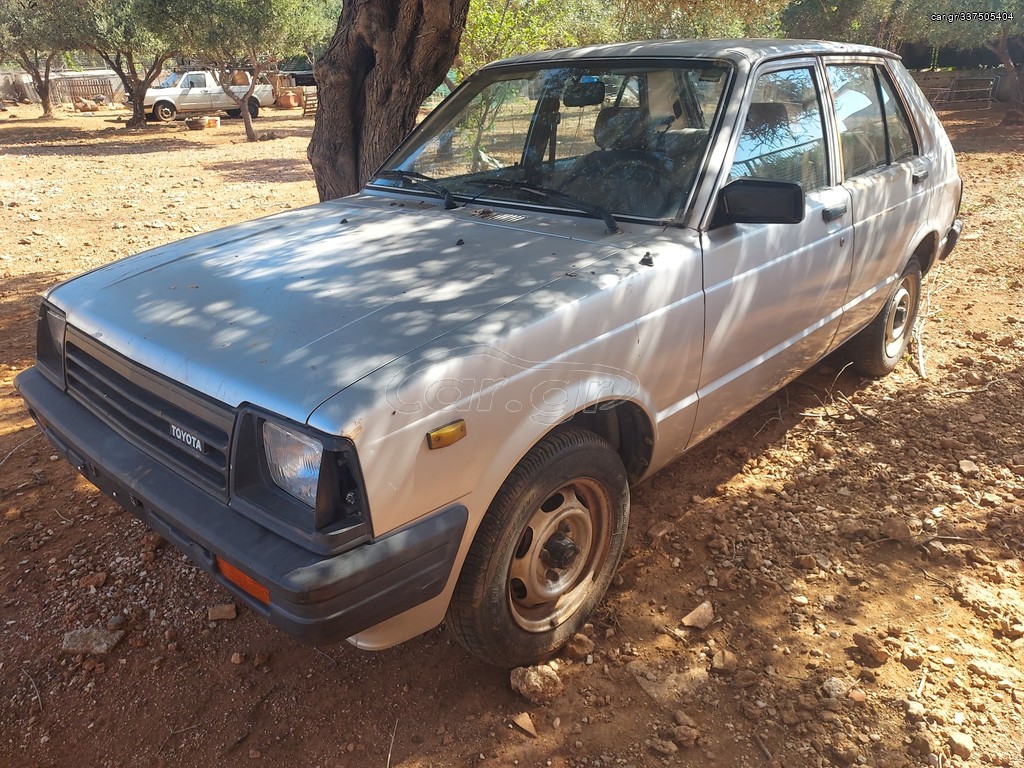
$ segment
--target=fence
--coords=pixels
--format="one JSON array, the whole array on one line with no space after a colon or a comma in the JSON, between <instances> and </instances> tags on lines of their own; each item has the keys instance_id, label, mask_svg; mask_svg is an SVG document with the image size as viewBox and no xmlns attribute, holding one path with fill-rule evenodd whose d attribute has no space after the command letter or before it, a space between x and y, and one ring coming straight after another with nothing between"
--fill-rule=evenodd
<instances>
[{"instance_id":1,"label":"fence","mask_svg":"<svg viewBox=\"0 0 1024 768\"><path fill-rule=\"evenodd\" d=\"M111 74L80 75L76 73L55 73L51 78L51 102L55 104L64 103L73 103L76 98L92 99L96 96L103 96L109 103L123 100L124 89L119 79ZM40 103L40 97L28 73L15 72L0 74L0 96L20 102Z\"/></svg>"},{"instance_id":2,"label":"fence","mask_svg":"<svg viewBox=\"0 0 1024 768\"><path fill-rule=\"evenodd\" d=\"M942 72L932 71L914 72L913 76L928 99L936 109L991 108L992 102L1007 95L999 92L1005 84L1001 76L989 73L984 70L956 70Z\"/></svg>"},{"instance_id":3,"label":"fence","mask_svg":"<svg viewBox=\"0 0 1024 768\"><path fill-rule=\"evenodd\" d=\"M51 93L53 102L67 102L74 103L76 99L87 99L112 103L115 98L115 91L109 78L99 78L78 77L74 78L64 78L53 81Z\"/></svg>"},{"instance_id":4,"label":"fence","mask_svg":"<svg viewBox=\"0 0 1024 768\"><path fill-rule=\"evenodd\" d=\"M316 86L302 86L303 98L303 117L310 116L315 117L317 111L318 101L318 92Z\"/></svg>"}]
</instances>

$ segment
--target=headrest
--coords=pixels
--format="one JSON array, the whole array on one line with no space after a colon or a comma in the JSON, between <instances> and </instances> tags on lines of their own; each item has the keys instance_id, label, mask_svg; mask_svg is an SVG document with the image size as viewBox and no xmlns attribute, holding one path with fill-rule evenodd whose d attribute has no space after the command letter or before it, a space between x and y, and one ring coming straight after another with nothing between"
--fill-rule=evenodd
<instances>
[{"instance_id":1,"label":"headrest","mask_svg":"<svg viewBox=\"0 0 1024 768\"><path fill-rule=\"evenodd\" d=\"M780 128L789 126L789 117L784 104L772 102L756 102L750 104L745 123L745 132L757 134L757 133L774 132Z\"/></svg>"},{"instance_id":2,"label":"headrest","mask_svg":"<svg viewBox=\"0 0 1024 768\"><path fill-rule=\"evenodd\" d=\"M645 150L646 139L645 122L640 109L636 107L606 107L599 112L594 127L594 137L596 145L607 150Z\"/></svg>"}]
</instances>

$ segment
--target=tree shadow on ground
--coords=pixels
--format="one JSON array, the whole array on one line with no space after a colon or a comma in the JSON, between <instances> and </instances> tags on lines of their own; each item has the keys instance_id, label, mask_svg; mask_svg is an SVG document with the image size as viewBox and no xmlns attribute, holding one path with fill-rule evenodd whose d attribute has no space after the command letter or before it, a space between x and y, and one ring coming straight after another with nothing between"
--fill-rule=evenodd
<instances>
[{"instance_id":1,"label":"tree shadow on ground","mask_svg":"<svg viewBox=\"0 0 1024 768\"><path fill-rule=\"evenodd\" d=\"M221 175L226 182L243 183L270 183L313 182L312 169L307 161L289 158L279 159L256 159L249 161L222 161L203 164L203 168Z\"/></svg>"},{"instance_id":2,"label":"tree shadow on ground","mask_svg":"<svg viewBox=\"0 0 1024 768\"><path fill-rule=\"evenodd\" d=\"M834 677L866 690L869 703L861 707L843 698L841 712L878 722L884 709L901 706L909 691L924 688L927 675L939 689L965 670L969 659L1003 672L1024 649L1013 628L1024 621L1022 604L1005 596L1019 587L1023 546L1024 429L1018 417L1024 374L1011 355L981 372L984 384L968 385L960 364L939 369L923 382L903 363L894 376L900 386L861 379L848 370L835 375L844 362L838 352L636 489L622 588L611 590L597 616L598 632L613 630L622 638L637 639L643 656L657 661L640 669L646 678L619 672L618 682L652 689L695 670L705 686L691 693L691 713L701 722L700 705L734 698L737 722L762 716L757 701L770 701L776 735L764 739L777 756L793 736L829 741L835 736L827 724L798 714L803 701L824 707L822 683ZM707 663L717 648L731 649L752 683L737 690L727 674L706 676ZM680 627L679 619L705 599L712 601L718 621L703 631ZM902 649L938 647L952 660L926 667L899 663ZM854 639L856 632L872 637L889 663L871 657ZM668 533L656 533L664 520L671 523ZM629 608L649 604L649 612ZM900 752L898 740L887 749Z\"/></svg>"},{"instance_id":3,"label":"tree shadow on ground","mask_svg":"<svg viewBox=\"0 0 1024 768\"><path fill-rule=\"evenodd\" d=\"M1009 126L1001 124L1006 112L1006 105L997 103L989 109L943 111L938 114L958 153L994 154L1019 151L1024 134L1024 126Z\"/></svg>"},{"instance_id":4,"label":"tree shadow on ground","mask_svg":"<svg viewBox=\"0 0 1024 768\"><path fill-rule=\"evenodd\" d=\"M0 155L47 156L65 156L69 154L92 157L106 157L112 154L127 155L154 154L189 148L195 148L193 144L177 136L184 128L177 126L156 126L137 131L111 127L97 131L84 131L76 127L53 125L29 126L20 121L16 126L5 126L0 132Z\"/></svg>"},{"instance_id":5,"label":"tree shadow on ground","mask_svg":"<svg viewBox=\"0 0 1024 768\"><path fill-rule=\"evenodd\" d=\"M7 277L3 279L3 290L0 294L0 363L5 369L14 366L23 366L30 360L35 348L36 314L41 294L61 279L61 275L50 272L35 272L15 277Z\"/></svg>"}]
</instances>

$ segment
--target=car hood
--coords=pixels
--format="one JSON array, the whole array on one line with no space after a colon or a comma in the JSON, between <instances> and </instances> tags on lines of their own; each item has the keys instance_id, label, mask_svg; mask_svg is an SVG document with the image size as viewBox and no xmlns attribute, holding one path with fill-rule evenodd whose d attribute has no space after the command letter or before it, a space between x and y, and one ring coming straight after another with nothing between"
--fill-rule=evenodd
<instances>
[{"instance_id":1,"label":"car hood","mask_svg":"<svg viewBox=\"0 0 1024 768\"><path fill-rule=\"evenodd\" d=\"M563 216L524 216L478 208L445 212L432 202L400 202L388 197L365 195L278 214L169 244L99 269L58 286L48 298L66 313L70 324L137 363L229 405L255 404L302 422L320 403L384 365L495 309L514 302L576 270L611 256L634 241L628 234L605 235L599 221Z\"/></svg>"}]
</instances>

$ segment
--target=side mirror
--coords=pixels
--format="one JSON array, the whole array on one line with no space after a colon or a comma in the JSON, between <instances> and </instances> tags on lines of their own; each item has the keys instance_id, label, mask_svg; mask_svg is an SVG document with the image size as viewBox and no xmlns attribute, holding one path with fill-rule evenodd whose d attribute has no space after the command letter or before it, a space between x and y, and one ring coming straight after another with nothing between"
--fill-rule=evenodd
<instances>
[{"instance_id":1,"label":"side mirror","mask_svg":"<svg viewBox=\"0 0 1024 768\"><path fill-rule=\"evenodd\" d=\"M805 200L802 186L797 183L746 177L735 179L720 191L718 212L715 218L722 223L736 223L765 224L773 223L794 224L802 221L805 214Z\"/></svg>"}]
</instances>

